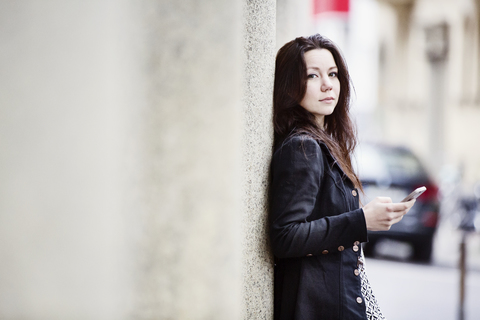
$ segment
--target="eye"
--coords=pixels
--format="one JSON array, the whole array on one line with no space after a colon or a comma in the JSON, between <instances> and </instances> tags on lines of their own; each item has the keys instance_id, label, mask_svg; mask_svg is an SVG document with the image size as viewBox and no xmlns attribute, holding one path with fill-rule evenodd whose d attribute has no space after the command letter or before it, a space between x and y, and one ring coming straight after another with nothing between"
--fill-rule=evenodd
<instances>
[{"instance_id":1,"label":"eye","mask_svg":"<svg viewBox=\"0 0 480 320\"><path fill-rule=\"evenodd\" d=\"M316 74L310 74L306 77L309 79L318 78L318 75Z\"/></svg>"},{"instance_id":2,"label":"eye","mask_svg":"<svg viewBox=\"0 0 480 320\"><path fill-rule=\"evenodd\" d=\"M329 72L329 77L338 77L338 73L336 72L331 72L330 74Z\"/></svg>"}]
</instances>

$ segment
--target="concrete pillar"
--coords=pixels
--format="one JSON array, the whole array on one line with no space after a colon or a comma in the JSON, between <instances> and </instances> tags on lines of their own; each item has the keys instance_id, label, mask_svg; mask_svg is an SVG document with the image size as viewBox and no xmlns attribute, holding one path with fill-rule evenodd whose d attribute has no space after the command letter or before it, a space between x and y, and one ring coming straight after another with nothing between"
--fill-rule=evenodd
<instances>
[{"instance_id":1,"label":"concrete pillar","mask_svg":"<svg viewBox=\"0 0 480 320\"><path fill-rule=\"evenodd\" d=\"M240 168L240 151L241 115L240 111L241 59L241 5L240 1L213 0L205 1L183 0L179 1L144 1L140 9L145 28L145 47L146 107L142 116L145 126L145 157L143 182L146 207L144 219L145 225L140 244L142 254L140 280L140 303L135 309L140 319L240 319L240 260L241 256L240 237Z\"/></svg>"},{"instance_id":2,"label":"concrete pillar","mask_svg":"<svg viewBox=\"0 0 480 320\"><path fill-rule=\"evenodd\" d=\"M242 33L242 9L240 1L215 0L147 1L67 1L41 1L0 1L0 236L0 319L240 319L242 312L241 283L243 269L256 278L243 280L244 287L263 295L248 301L252 312L271 313L270 298L262 296L271 289L271 266L265 243L265 202L266 174L271 135L268 119L262 118L270 112L271 90L266 84L271 80L271 38L266 39L266 48L252 43L253 59L262 56L262 61L247 60L251 64L268 61L260 75L247 77L253 88L259 76L261 86L243 104L248 129L242 126ZM268 25L273 17L265 15Z\"/></svg>"},{"instance_id":3,"label":"concrete pillar","mask_svg":"<svg viewBox=\"0 0 480 320\"><path fill-rule=\"evenodd\" d=\"M268 227L268 191L269 171L273 142L272 109L272 99L275 56L275 0L247 0L244 5L244 46L243 65L244 71L242 112L243 116L242 135L242 237L243 254L242 258L243 272L243 319L247 320L256 319L273 319L273 258L270 252L267 233Z\"/></svg>"},{"instance_id":4,"label":"concrete pillar","mask_svg":"<svg viewBox=\"0 0 480 320\"><path fill-rule=\"evenodd\" d=\"M131 116L145 108L142 102L132 103L133 93L138 87L131 69L138 66L130 50L123 23L131 23L125 4L115 5L115 1L0 1L0 261L0 319L125 319L133 297L131 264L136 259L129 233L138 229L138 219L143 213L138 201L134 204L128 200L137 185L134 180L136 167L128 164L139 156L127 148L131 141L138 141Z\"/></svg>"}]
</instances>

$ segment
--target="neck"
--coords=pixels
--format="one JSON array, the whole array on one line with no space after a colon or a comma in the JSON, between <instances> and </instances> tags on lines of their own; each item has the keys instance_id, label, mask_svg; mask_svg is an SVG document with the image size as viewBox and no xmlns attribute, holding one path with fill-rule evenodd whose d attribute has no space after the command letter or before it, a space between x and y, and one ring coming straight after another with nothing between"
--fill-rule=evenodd
<instances>
[{"instance_id":1,"label":"neck","mask_svg":"<svg viewBox=\"0 0 480 320\"><path fill-rule=\"evenodd\" d=\"M324 116L316 116L316 122L321 129L325 128L324 127Z\"/></svg>"}]
</instances>

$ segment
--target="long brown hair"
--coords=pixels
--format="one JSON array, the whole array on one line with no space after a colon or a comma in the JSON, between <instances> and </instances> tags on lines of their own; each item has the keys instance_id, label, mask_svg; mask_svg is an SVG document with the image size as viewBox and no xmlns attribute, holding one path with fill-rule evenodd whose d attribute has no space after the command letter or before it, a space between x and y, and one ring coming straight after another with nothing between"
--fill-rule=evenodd
<instances>
[{"instance_id":1,"label":"long brown hair","mask_svg":"<svg viewBox=\"0 0 480 320\"><path fill-rule=\"evenodd\" d=\"M357 188L363 189L360 181L352 168L351 155L357 143L356 138L356 131L349 114L350 104L350 78L346 64L339 50L333 42L318 34L306 38L300 37L285 44L277 53L276 62L273 98L273 117L275 137L276 142L285 139L289 134L300 133L309 135L318 141L324 142L344 172ZM304 53L314 49L328 49L332 54L338 69L338 76L340 83L340 93L337 105L331 115L325 116L323 128L319 127L313 114L299 105L306 93L307 81L307 73Z\"/></svg>"}]
</instances>

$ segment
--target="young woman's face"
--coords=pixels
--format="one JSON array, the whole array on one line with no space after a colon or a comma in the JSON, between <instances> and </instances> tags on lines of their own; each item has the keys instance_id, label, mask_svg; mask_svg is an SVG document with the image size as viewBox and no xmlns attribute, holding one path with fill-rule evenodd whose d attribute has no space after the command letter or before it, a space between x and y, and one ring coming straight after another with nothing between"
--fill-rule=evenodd
<instances>
[{"instance_id":1,"label":"young woman's face","mask_svg":"<svg viewBox=\"0 0 480 320\"><path fill-rule=\"evenodd\" d=\"M317 122L323 128L324 121L324 117L333 113L334 109L338 102L340 91L340 82L338 78L338 69L332 54L328 49L314 49L306 52L304 55L307 71L308 80L307 81L307 87L305 95L300 103L303 108L315 115Z\"/></svg>"}]
</instances>

